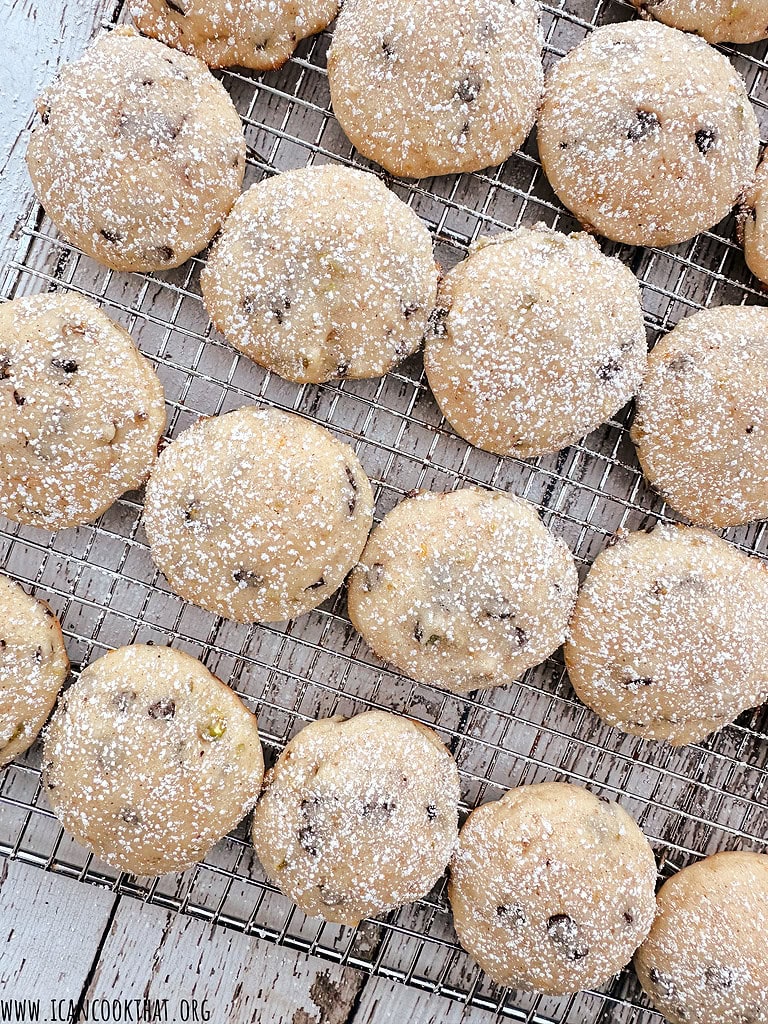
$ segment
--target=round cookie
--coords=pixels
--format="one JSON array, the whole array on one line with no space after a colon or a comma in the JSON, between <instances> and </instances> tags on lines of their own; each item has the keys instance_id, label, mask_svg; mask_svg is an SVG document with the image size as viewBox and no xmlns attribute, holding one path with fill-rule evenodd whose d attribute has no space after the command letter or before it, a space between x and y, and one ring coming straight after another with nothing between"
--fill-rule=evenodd
<instances>
[{"instance_id":1,"label":"round cookie","mask_svg":"<svg viewBox=\"0 0 768 1024\"><path fill-rule=\"evenodd\" d=\"M655 19L671 27L696 34L711 43L730 42L744 43L753 42L768 37L768 3L764 0L632 0L641 16Z\"/></svg>"},{"instance_id":2,"label":"round cookie","mask_svg":"<svg viewBox=\"0 0 768 1024\"><path fill-rule=\"evenodd\" d=\"M533 126L543 84L541 54L543 39L539 24L540 8L536 0L444 0L347 0L339 17L328 58L328 77L334 114L348 137L362 155L377 162L392 174L416 178L478 170L499 164L520 147Z\"/></svg>"},{"instance_id":3,"label":"round cookie","mask_svg":"<svg viewBox=\"0 0 768 1024\"><path fill-rule=\"evenodd\" d=\"M732 208L752 180L758 158L759 128L742 79L726 58L702 40L654 22L636 21L597 28L549 72L538 123L539 154L548 180L563 203L588 228L621 243L663 247L682 242L719 222Z\"/></svg>"},{"instance_id":4,"label":"round cookie","mask_svg":"<svg viewBox=\"0 0 768 1024\"><path fill-rule=\"evenodd\" d=\"M93 521L125 492L141 486L156 460L159 442L166 423L163 388L149 361L142 356L128 333L90 301L76 294L59 292L19 298L0 305L0 513L17 522L56 530Z\"/></svg>"},{"instance_id":5,"label":"round cookie","mask_svg":"<svg viewBox=\"0 0 768 1024\"><path fill-rule=\"evenodd\" d=\"M620 534L617 541L598 555L580 592L564 653L569 676L578 697L605 722L631 734L679 745L699 741L715 730L733 721L741 712L768 699L768 641L764 632L768 609L768 572L762 561L747 556L716 535L696 528L658 524L650 533Z\"/></svg>"},{"instance_id":6,"label":"round cookie","mask_svg":"<svg viewBox=\"0 0 768 1024\"><path fill-rule=\"evenodd\" d=\"M673 1024L768 1024L768 963L765 940L768 933L768 856L749 852L724 852L706 858L678 872L665 882L658 894L658 914L649 935L635 957L635 968L642 985L655 1007Z\"/></svg>"},{"instance_id":7,"label":"round cookie","mask_svg":"<svg viewBox=\"0 0 768 1024\"><path fill-rule=\"evenodd\" d=\"M360 378L381 376L420 347L436 295L438 274L428 230L416 215L373 175L328 164L289 171L253 186L238 200L201 275L203 299L215 325L233 345L261 365L292 381L317 383L341 377Z\"/></svg>"},{"instance_id":8,"label":"round cookie","mask_svg":"<svg viewBox=\"0 0 768 1024\"><path fill-rule=\"evenodd\" d=\"M316 607L339 588L361 552L372 523L372 491L367 477L352 448L336 440L327 430L290 413L270 408L245 407L222 416L198 421L165 449L147 486L144 521L153 559L176 593L211 612L242 622L290 620Z\"/></svg>"},{"instance_id":9,"label":"round cookie","mask_svg":"<svg viewBox=\"0 0 768 1024\"><path fill-rule=\"evenodd\" d=\"M647 349L638 282L629 269L617 259L604 256L593 238L585 234L563 235L541 225L481 239L441 283L437 306L426 337L425 366L429 384L444 415L456 432L475 446L503 455L527 457L554 452L573 443L613 416L639 390L646 364Z\"/></svg>"},{"instance_id":10,"label":"round cookie","mask_svg":"<svg viewBox=\"0 0 768 1024\"><path fill-rule=\"evenodd\" d=\"M564 994L602 985L625 966L649 930L654 917L656 868L653 852L637 824L618 804L601 800L580 787L559 783L544 783L511 789L500 800L485 804L473 812L461 830L458 847L451 864L449 895L459 942L495 983L518 989L532 989L552 994Z\"/></svg>"},{"instance_id":11,"label":"round cookie","mask_svg":"<svg viewBox=\"0 0 768 1024\"><path fill-rule=\"evenodd\" d=\"M459 782L455 761L433 731L420 723L385 712L367 712L348 719L338 717L312 722L293 738L266 777L264 791L253 815L253 845L268 875L308 916L320 916L331 922L354 925L363 918L381 914L426 895L442 875L457 841Z\"/></svg>"},{"instance_id":12,"label":"round cookie","mask_svg":"<svg viewBox=\"0 0 768 1024\"><path fill-rule=\"evenodd\" d=\"M134 21L141 32L199 58L212 67L240 66L258 70L276 69L291 56L299 41L326 28L338 12L339 0L277 0L277 3L255 0L132 0L130 7Z\"/></svg>"},{"instance_id":13,"label":"round cookie","mask_svg":"<svg viewBox=\"0 0 768 1024\"><path fill-rule=\"evenodd\" d=\"M36 195L62 235L94 259L116 270L153 271L177 267L209 244L240 192L245 168L245 146L240 119L226 91L201 61L138 35L131 28L119 28L101 35L81 59L64 67L36 102L41 121L33 131L27 153L27 164Z\"/></svg>"},{"instance_id":14,"label":"round cookie","mask_svg":"<svg viewBox=\"0 0 768 1024\"><path fill-rule=\"evenodd\" d=\"M69 664L60 625L47 603L30 596L16 583L0 573L0 769L33 744L55 702L59 691L67 676Z\"/></svg>"},{"instance_id":15,"label":"round cookie","mask_svg":"<svg viewBox=\"0 0 768 1024\"><path fill-rule=\"evenodd\" d=\"M99 858L114 867L141 876L184 870L202 859L211 847L242 819L256 801L262 782L264 765L256 718L230 689L190 655L163 646L135 645L112 651L88 666L60 701L46 733L43 775L49 799L64 828Z\"/></svg>"},{"instance_id":16,"label":"round cookie","mask_svg":"<svg viewBox=\"0 0 768 1024\"><path fill-rule=\"evenodd\" d=\"M563 643L576 597L578 577L572 555L562 540L555 538L541 522L533 505L515 496L470 487L449 493L423 492L400 503L372 533L349 582L348 611L353 624L379 656L413 678L459 693L510 683L530 667L541 662Z\"/></svg>"},{"instance_id":17,"label":"round cookie","mask_svg":"<svg viewBox=\"0 0 768 1024\"><path fill-rule=\"evenodd\" d=\"M700 311L684 319L654 347L649 358L648 371L638 398L631 434L644 475L665 501L696 524L724 528L768 517L768 309L756 306L744 307L726 306Z\"/></svg>"},{"instance_id":18,"label":"round cookie","mask_svg":"<svg viewBox=\"0 0 768 1024\"><path fill-rule=\"evenodd\" d=\"M768 284L768 161L764 157L758 168L755 179L747 194L738 219L739 235L744 247L744 254L747 265L752 273L764 284Z\"/></svg>"}]
</instances>

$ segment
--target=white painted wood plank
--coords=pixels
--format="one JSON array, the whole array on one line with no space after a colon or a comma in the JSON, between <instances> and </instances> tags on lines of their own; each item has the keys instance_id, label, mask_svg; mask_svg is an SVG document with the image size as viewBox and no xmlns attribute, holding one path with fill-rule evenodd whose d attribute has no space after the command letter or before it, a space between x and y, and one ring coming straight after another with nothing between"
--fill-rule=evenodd
<instances>
[{"instance_id":1,"label":"white painted wood plank","mask_svg":"<svg viewBox=\"0 0 768 1024\"><path fill-rule=\"evenodd\" d=\"M494 1024L498 1019L496 1015L484 1010L467 1006L460 1002L413 989L383 978L370 978L364 988L355 1011L347 1024Z\"/></svg>"},{"instance_id":2,"label":"white painted wood plank","mask_svg":"<svg viewBox=\"0 0 768 1024\"><path fill-rule=\"evenodd\" d=\"M7 243L20 216L31 200L31 191L24 161L28 135L25 130L37 93L53 77L59 65L80 55L103 19L105 13L112 5L112 0L0 0L0 19L8 55L0 64L0 106L3 115L0 119L0 262L7 256L10 248Z\"/></svg>"},{"instance_id":3,"label":"white painted wood plank","mask_svg":"<svg viewBox=\"0 0 768 1024\"><path fill-rule=\"evenodd\" d=\"M50 999L77 1000L85 984L116 899L114 893L93 887L86 888L79 882L13 861L0 858L0 997L14 999L42 999L47 1007Z\"/></svg>"},{"instance_id":4,"label":"white painted wood plank","mask_svg":"<svg viewBox=\"0 0 768 1024\"><path fill-rule=\"evenodd\" d=\"M168 999L168 1019L178 1019L196 1003L198 1014L205 1008L214 1023L257 1021L261 1024L343 1024L347 1019L365 979L360 972L328 963L253 938L123 897L118 907L87 994L86 999L129 998Z\"/></svg>"}]
</instances>

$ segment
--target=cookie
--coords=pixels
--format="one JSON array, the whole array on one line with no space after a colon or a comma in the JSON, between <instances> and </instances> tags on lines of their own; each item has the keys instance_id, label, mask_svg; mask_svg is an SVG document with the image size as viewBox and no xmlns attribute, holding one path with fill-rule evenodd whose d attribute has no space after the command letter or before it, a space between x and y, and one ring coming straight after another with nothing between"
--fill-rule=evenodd
<instances>
[{"instance_id":1,"label":"cookie","mask_svg":"<svg viewBox=\"0 0 768 1024\"><path fill-rule=\"evenodd\" d=\"M650 353L647 375L639 396L631 435L646 479L674 509L696 524L724 528L768 517L768 311L763 307L724 306L698 312L682 320Z\"/></svg>"},{"instance_id":2,"label":"cookie","mask_svg":"<svg viewBox=\"0 0 768 1024\"><path fill-rule=\"evenodd\" d=\"M678 872L665 882L658 894L658 914L649 935L635 957L636 972L653 1005L673 1024L768 1024L768 959L766 955L766 935L768 931L768 856L749 852L724 852L706 858Z\"/></svg>"},{"instance_id":3,"label":"cookie","mask_svg":"<svg viewBox=\"0 0 768 1024\"><path fill-rule=\"evenodd\" d=\"M533 126L543 83L540 7L536 0L413 0L347 0L339 17L328 58L328 75L333 111L347 136L362 155L380 164L392 174L416 178L478 170L499 164L520 147Z\"/></svg>"},{"instance_id":4,"label":"cookie","mask_svg":"<svg viewBox=\"0 0 768 1024\"><path fill-rule=\"evenodd\" d=\"M119 28L101 35L81 59L64 67L36 103L41 122L34 128L27 153L27 164L36 195L62 236L99 262L119 271L158 271L178 266L207 246L240 193L245 167L245 144L240 119L226 91L201 61L138 35L131 28Z\"/></svg>"},{"instance_id":5,"label":"cookie","mask_svg":"<svg viewBox=\"0 0 768 1024\"><path fill-rule=\"evenodd\" d=\"M549 72L538 123L539 152L546 175L561 201L587 228L616 241L645 246L666 246L684 241L718 223L731 210L753 178L758 156L759 128L742 79L724 56L700 39L654 22L636 21L597 28Z\"/></svg>"},{"instance_id":6,"label":"cookie","mask_svg":"<svg viewBox=\"0 0 768 1024\"><path fill-rule=\"evenodd\" d=\"M141 486L156 460L158 445L166 423L163 388L149 361L140 354L129 334L90 301L73 293L58 292L18 298L0 305L0 513L17 522L55 530L91 522L126 492Z\"/></svg>"},{"instance_id":7,"label":"cookie","mask_svg":"<svg viewBox=\"0 0 768 1024\"><path fill-rule=\"evenodd\" d=\"M650 929L655 910L656 867L653 852L637 824L618 804L601 800L580 787L559 783L544 783L511 789L501 799L476 808L461 830L458 847L451 864L449 894L459 941L495 983L518 989L531 989L552 994L564 994L602 985L625 966Z\"/></svg>"},{"instance_id":8,"label":"cookie","mask_svg":"<svg viewBox=\"0 0 768 1024\"><path fill-rule=\"evenodd\" d=\"M157 875L190 867L243 818L257 800L263 777L263 759L256 718L229 688L192 657L166 646L134 645L112 651L89 665L60 701L45 735L43 782L57 817L75 839L112 867L138 875Z\"/></svg>"},{"instance_id":9,"label":"cookie","mask_svg":"<svg viewBox=\"0 0 768 1024\"><path fill-rule=\"evenodd\" d=\"M711 43L730 42L744 43L753 42L768 37L768 3L764 0L739 0L738 4L731 0L632 0L642 17L652 18L676 29L694 33Z\"/></svg>"},{"instance_id":10,"label":"cookie","mask_svg":"<svg viewBox=\"0 0 768 1024\"><path fill-rule=\"evenodd\" d=\"M413 678L458 693L510 683L530 667L542 662L563 642L576 597L578 577L573 557L564 543L545 528L532 505L516 496L469 487L450 493L423 492L400 503L373 532L349 581L348 611L354 625L377 654Z\"/></svg>"},{"instance_id":11,"label":"cookie","mask_svg":"<svg viewBox=\"0 0 768 1024\"><path fill-rule=\"evenodd\" d=\"M413 720L374 710L348 719L337 717L313 722L295 735L265 779L264 791L253 815L253 843L269 878L309 916L320 916L331 922L354 925L365 917L379 915L425 896L440 878L451 856L457 837L459 782L455 761L432 730Z\"/></svg>"},{"instance_id":12,"label":"cookie","mask_svg":"<svg viewBox=\"0 0 768 1024\"><path fill-rule=\"evenodd\" d=\"M27 594L22 587L4 575L0 574L0 769L33 744L54 704L59 691L68 674L69 664L60 625L53 612L46 603Z\"/></svg>"},{"instance_id":13,"label":"cookie","mask_svg":"<svg viewBox=\"0 0 768 1024\"><path fill-rule=\"evenodd\" d=\"M292 414L275 409L246 407L223 416L198 421L164 450L146 489L144 523L153 559L177 594L209 611L242 622L289 620L317 606L338 589L359 556L372 524L372 491L367 477L352 449L334 438L327 430Z\"/></svg>"},{"instance_id":14,"label":"cookie","mask_svg":"<svg viewBox=\"0 0 768 1024\"><path fill-rule=\"evenodd\" d=\"M631 734L679 745L699 741L715 730L733 721L742 711L768 700L768 641L765 635L765 620L768 613L768 572L763 562L749 557L711 532L691 527L657 525L651 533L624 533L596 558L579 595L564 654L570 680L579 698L605 722Z\"/></svg>"},{"instance_id":15,"label":"cookie","mask_svg":"<svg viewBox=\"0 0 768 1024\"><path fill-rule=\"evenodd\" d=\"M438 275L428 230L411 210L371 174L326 164L287 172L253 186L237 202L201 275L202 298L215 325L234 346L263 366L292 381L317 383L343 377L364 378L383 375L420 347L436 294Z\"/></svg>"},{"instance_id":16,"label":"cookie","mask_svg":"<svg viewBox=\"0 0 768 1024\"><path fill-rule=\"evenodd\" d=\"M768 161L764 158L759 165L755 179L746 196L739 218L739 235L744 247L744 254L747 265L753 274L764 284L768 284Z\"/></svg>"},{"instance_id":17,"label":"cookie","mask_svg":"<svg viewBox=\"0 0 768 1024\"><path fill-rule=\"evenodd\" d=\"M275 2L240 0L132 0L130 7L133 20L141 32L199 58L212 67L240 66L258 70L276 69L289 58L300 41L326 28L338 12L339 0L279 0Z\"/></svg>"},{"instance_id":18,"label":"cookie","mask_svg":"<svg viewBox=\"0 0 768 1024\"><path fill-rule=\"evenodd\" d=\"M445 417L457 433L475 446L500 454L526 458L556 451L573 443L613 416L638 391L645 368L647 352L638 281L618 259L603 256L596 242L586 234L563 235L539 225L481 239L470 248L469 256L452 270L441 283L437 306L426 337L425 367L431 389Z\"/></svg>"}]
</instances>

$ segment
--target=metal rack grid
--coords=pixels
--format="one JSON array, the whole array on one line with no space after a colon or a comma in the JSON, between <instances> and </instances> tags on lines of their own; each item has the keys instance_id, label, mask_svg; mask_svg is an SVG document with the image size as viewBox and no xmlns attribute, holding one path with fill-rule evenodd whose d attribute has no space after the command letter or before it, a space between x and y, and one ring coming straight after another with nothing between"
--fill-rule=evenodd
<instances>
[{"instance_id":1,"label":"metal rack grid","mask_svg":"<svg viewBox=\"0 0 768 1024\"><path fill-rule=\"evenodd\" d=\"M2 568L51 602L62 622L75 672L114 645L153 640L186 649L232 685L258 715L269 762L303 724L318 717L373 707L405 712L435 727L460 764L465 810L511 786L547 779L572 780L620 801L638 820L655 847L662 875L716 849L765 849L768 841L768 713L751 712L704 743L678 750L629 737L604 726L574 698L558 656L510 686L461 698L406 679L375 659L345 616L343 592L295 623L250 627L218 619L176 598L152 566L141 525L141 494L127 494L93 526L52 534L0 520ZM60 239L37 206L23 222L16 255L0 280L2 298L61 288L88 294L127 327L164 380L171 438L201 415L221 414L247 402L263 402L290 409L326 426L355 447L374 484L378 520L412 488L451 489L471 482L518 493L538 505L544 521L569 544L583 573L617 527L641 528L672 515L643 482L627 432L628 411L560 454L524 462L475 451L447 428L426 386L418 355L384 379L317 386L294 386L259 369L213 333L199 299L199 258L163 275L118 274L99 266ZM149 881L114 872L63 834L40 787L39 744L0 775L0 853L138 898L493 1010L500 1018L534 1022L648 1024L659 1021L628 971L601 991L557 999L494 987L459 949L450 922L444 880L420 903L350 930L307 919L266 881L241 826L192 871ZM382 172L354 153L331 114L324 64L330 36L325 33L304 43L284 69L258 77L234 71L220 73L242 116L249 148L246 185L281 170L329 160ZM532 140L500 169L412 184L386 178L387 184L425 220L434 234L437 258L446 269L457 262L477 235L540 220L567 231L577 227L546 184ZM743 264L730 219L686 244L662 251L604 245L627 262L641 280L646 321L653 337L696 309L723 303L755 302L761 294ZM544 9L547 63L580 42L593 26L630 17L631 9L612 0L565 0ZM768 124L766 44L725 49L745 78L761 124ZM724 533L747 551L768 555L764 523Z\"/></svg>"}]
</instances>

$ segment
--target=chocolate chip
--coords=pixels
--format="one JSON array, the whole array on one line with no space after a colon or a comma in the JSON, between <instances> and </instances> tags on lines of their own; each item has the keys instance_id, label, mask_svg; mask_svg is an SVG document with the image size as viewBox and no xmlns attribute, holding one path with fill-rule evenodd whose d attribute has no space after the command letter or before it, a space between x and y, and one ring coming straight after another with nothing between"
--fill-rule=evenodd
<instances>
[{"instance_id":1,"label":"chocolate chip","mask_svg":"<svg viewBox=\"0 0 768 1024\"><path fill-rule=\"evenodd\" d=\"M415 303L409 303L401 302L401 306L404 318L408 320L421 308L419 304Z\"/></svg>"},{"instance_id":2,"label":"chocolate chip","mask_svg":"<svg viewBox=\"0 0 768 1024\"><path fill-rule=\"evenodd\" d=\"M50 107L46 106L40 113L41 121L43 125L48 125L50 120Z\"/></svg>"},{"instance_id":3,"label":"chocolate chip","mask_svg":"<svg viewBox=\"0 0 768 1024\"><path fill-rule=\"evenodd\" d=\"M366 571L366 576L363 586L364 592L370 592L379 584L383 575L384 569L382 563L373 563Z\"/></svg>"},{"instance_id":4,"label":"chocolate chip","mask_svg":"<svg viewBox=\"0 0 768 1024\"><path fill-rule=\"evenodd\" d=\"M584 943L579 941L579 928L575 921L567 914L556 914L549 918L547 924L547 932L550 940L568 960L576 961L582 959L588 955L589 949Z\"/></svg>"},{"instance_id":5,"label":"chocolate chip","mask_svg":"<svg viewBox=\"0 0 768 1024\"><path fill-rule=\"evenodd\" d=\"M42 664L43 658L43 652L42 647L38 646L34 653L34 659L37 664Z\"/></svg>"},{"instance_id":6,"label":"chocolate chip","mask_svg":"<svg viewBox=\"0 0 768 1024\"><path fill-rule=\"evenodd\" d=\"M123 712L127 711L130 706L135 702L137 695L135 691L129 690L124 690L117 693L112 699L112 703L118 711Z\"/></svg>"},{"instance_id":7,"label":"chocolate chip","mask_svg":"<svg viewBox=\"0 0 768 1024\"><path fill-rule=\"evenodd\" d=\"M285 295L272 295L269 300L270 311L275 318L278 324L282 325L285 318L285 312L291 308L291 299Z\"/></svg>"},{"instance_id":8,"label":"chocolate chip","mask_svg":"<svg viewBox=\"0 0 768 1024\"><path fill-rule=\"evenodd\" d=\"M527 632L520 627L515 627L515 638L518 646L522 648L522 647L526 646L529 641L529 636Z\"/></svg>"},{"instance_id":9,"label":"chocolate chip","mask_svg":"<svg viewBox=\"0 0 768 1024\"><path fill-rule=\"evenodd\" d=\"M340 906L346 903L348 898L343 894L335 890L331 889L328 883L319 883L317 888L323 902L327 906L333 907Z\"/></svg>"},{"instance_id":10,"label":"chocolate chip","mask_svg":"<svg viewBox=\"0 0 768 1024\"><path fill-rule=\"evenodd\" d=\"M156 262L169 262L174 259L175 253L172 247L165 245L160 245L151 247L144 251L144 258L149 261Z\"/></svg>"},{"instance_id":11,"label":"chocolate chip","mask_svg":"<svg viewBox=\"0 0 768 1024\"><path fill-rule=\"evenodd\" d=\"M716 128L710 126L699 129L695 132L695 142L698 149L705 156L716 143L718 138L718 132Z\"/></svg>"},{"instance_id":12,"label":"chocolate chip","mask_svg":"<svg viewBox=\"0 0 768 1024\"><path fill-rule=\"evenodd\" d=\"M729 990L733 987L734 981L734 972L729 968L717 965L706 968L704 977L707 986L719 992L724 992Z\"/></svg>"},{"instance_id":13,"label":"chocolate chip","mask_svg":"<svg viewBox=\"0 0 768 1024\"><path fill-rule=\"evenodd\" d=\"M166 6L180 15L185 16L188 12L189 8L185 0L165 0Z\"/></svg>"},{"instance_id":14,"label":"chocolate chip","mask_svg":"<svg viewBox=\"0 0 768 1024\"><path fill-rule=\"evenodd\" d=\"M186 115L181 115L173 118L159 111L153 111L139 114L122 112L118 120L118 133L133 137L147 137L153 142L172 142L177 138L186 120Z\"/></svg>"},{"instance_id":15,"label":"chocolate chip","mask_svg":"<svg viewBox=\"0 0 768 1024\"><path fill-rule=\"evenodd\" d=\"M468 120L463 123L461 130L459 134L459 138L465 138L468 136L470 129L470 123Z\"/></svg>"},{"instance_id":16,"label":"chocolate chip","mask_svg":"<svg viewBox=\"0 0 768 1024\"><path fill-rule=\"evenodd\" d=\"M13 390L13 398L17 406L22 406L26 403L26 398L20 394L17 390Z\"/></svg>"},{"instance_id":17,"label":"chocolate chip","mask_svg":"<svg viewBox=\"0 0 768 1024\"><path fill-rule=\"evenodd\" d=\"M639 109L635 113L635 120L630 126L627 132L627 138L633 142L638 142L652 134L660 128L660 122L655 112Z\"/></svg>"},{"instance_id":18,"label":"chocolate chip","mask_svg":"<svg viewBox=\"0 0 768 1024\"><path fill-rule=\"evenodd\" d=\"M672 998L676 996L677 990L673 980L671 976L658 970L655 966L649 970L649 979L654 986L658 989L661 995L667 998Z\"/></svg>"},{"instance_id":19,"label":"chocolate chip","mask_svg":"<svg viewBox=\"0 0 768 1024\"><path fill-rule=\"evenodd\" d=\"M635 919L634 914L630 911L625 911L623 915L625 922L629 925L633 924Z\"/></svg>"},{"instance_id":20,"label":"chocolate chip","mask_svg":"<svg viewBox=\"0 0 768 1024\"><path fill-rule=\"evenodd\" d=\"M511 606L508 602L501 600L502 601L490 603L485 609L485 615L489 618L501 621L505 621L515 617Z\"/></svg>"},{"instance_id":21,"label":"chocolate chip","mask_svg":"<svg viewBox=\"0 0 768 1024\"><path fill-rule=\"evenodd\" d=\"M426 810L428 820L433 821L438 817L438 810L436 804L431 803L427 805Z\"/></svg>"},{"instance_id":22,"label":"chocolate chip","mask_svg":"<svg viewBox=\"0 0 768 1024\"><path fill-rule=\"evenodd\" d=\"M318 808L321 801L319 797L314 796L302 800L300 806L300 814L305 823L299 827L297 835L300 846L312 857L316 857L319 851L318 846L319 836L317 830L317 824Z\"/></svg>"},{"instance_id":23,"label":"chocolate chip","mask_svg":"<svg viewBox=\"0 0 768 1024\"><path fill-rule=\"evenodd\" d=\"M176 709L175 701L169 698L161 698L149 706L147 713L151 718L159 720L169 720L174 717Z\"/></svg>"},{"instance_id":24,"label":"chocolate chip","mask_svg":"<svg viewBox=\"0 0 768 1024\"><path fill-rule=\"evenodd\" d=\"M256 298L252 295L245 295L241 301L241 306L248 315L252 315L254 313L256 306Z\"/></svg>"},{"instance_id":25,"label":"chocolate chip","mask_svg":"<svg viewBox=\"0 0 768 1024\"><path fill-rule=\"evenodd\" d=\"M427 330L435 337L444 337L447 333L447 326L446 322L449 314L449 310L445 308L437 307L430 312Z\"/></svg>"},{"instance_id":26,"label":"chocolate chip","mask_svg":"<svg viewBox=\"0 0 768 1024\"><path fill-rule=\"evenodd\" d=\"M56 357L51 359L51 365L55 368L60 370L66 374L75 374L78 370L78 364L75 360Z\"/></svg>"},{"instance_id":27,"label":"chocolate chip","mask_svg":"<svg viewBox=\"0 0 768 1024\"><path fill-rule=\"evenodd\" d=\"M362 812L363 817L371 820L373 824L382 825L389 821L396 804L394 800L377 800L368 801L363 805Z\"/></svg>"},{"instance_id":28,"label":"chocolate chip","mask_svg":"<svg viewBox=\"0 0 768 1024\"><path fill-rule=\"evenodd\" d=\"M99 233L108 243L116 244L124 240L124 234L117 230L110 228L102 228Z\"/></svg>"},{"instance_id":29,"label":"chocolate chip","mask_svg":"<svg viewBox=\"0 0 768 1024\"><path fill-rule=\"evenodd\" d=\"M352 494L349 498L347 503L350 516L353 515L357 506L358 496L357 498L358 486L353 470L349 466L345 464L345 471L347 479L352 490Z\"/></svg>"},{"instance_id":30,"label":"chocolate chip","mask_svg":"<svg viewBox=\"0 0 768 1024\"><path fill-rule=\"evenodd\" d=\"M246 587L261 587L264 582L264 577L256 572L244 569L238 569L232 573L234 582L238 584L242 584Z\"/></svg>"},{"instance_id":31,"label":"chocolate chip","mask_svg":"<svg viewBox=\"0 0 768 1024\"><path fill-rule=\"evenodd\" d=\"M383 38L381 44L381 49L384 55L387 59L392 60L395 58L396 52L394 47L390 40Z\"/></svg>"},{"instance_id":32,"label":"chocolate chip","mask_svg":"<svg viewBox=\"0 0 768 1024\"><path fill-rule=\"evenodd\" d=\"M569 148L569 143L565 141L561 141L559 144L559 149L561 150L565 150Z\"/></svg>"},{"instance_id":33,"label":"chocolate chip","mask_svg":"<svg viewBox=\"0 0 768 1024\"><path fill-rule=\"evenodd\" d=\"M695 366L695 362L693 358L686 353L679 353L667 362L667 368L676 373L689 373Z\"/></svg>"},{"instance_id":34,"label":"chocolate chip","mask_svg":"<svg viewBox=\"0 0 768 1024\"><path fill-rule=\"evenodd\" d=\"M325 580L322 575L317 581L310 585L305 588L304 587L305 591L311 591L325 586Z\"/></svg>"},{"instance_id":35,"label":"chocolate chip","mask_svg":"<svg viewBox=\"0 0 768 1024\"><path fill-rule=\"evenodd\" d=\"M0 639L0 650L5 650L7 647L7 641L4 639Z\"/></svg>"},{"instance_id":36,"label":"chocolate chip","mask_svg":"<svg viewBox=\"0 0 768 1024\"><path fill-rule=\"evenodd\" d=\"M750 424L745 430L745 433L749 435L750 434L752 434L755 428L754 424Z\"/></svg>"},{"instance_id":37,"label":"chocolate chip","mask_svg":"<svg viewBox=\"0 0 768 1024\"><path fill-rule=\"evenodd\" d=\"M8 379L11 375L10 369L11 363L10 356L7 354L0 356L0 379Z\"/></svg>"},{"instance_id":38,"label":"chocolate chip","mask_svg":"<svg viewBox=\"0 0 768 1024\"><path fill-rule=\"evenodd\" d=\"M185 526L191 529L195 529L199 528L206 529L210 526L202 513L203 505L194 498L190 498L182 508L182 512Z\"/></svg>"},{"instance_id":39,"label":"chocolate chip","mask_svg":"<svg viewBox=\"0 0 768 1024\"><path fill-rule=\"evenodd\" d=\"M424 631L420 621L417 621L414 627L413 634L414 639L420 644L424 636Z\"/></svg>"},{"instance_id":40,"label":"chocolate chip","mask_svg":"<svg viewBox=\"0 0 768 1024\"><path fill-rule=\"evenodd\" d=\"M141 816L135 809L128 807L123 807L119 813L120 818L126 823L130 825L139 825L141 821Z\"/></svg>"},{"instance_id":41,"label":"chocolate chip","mask_svg":"<svg viewBox=\"0 0 768 1024\"><path fill-rule=\"evenodd\" d=\"M511 902L497 905L496 910L496 915L500 922L506 925L522 926L526 923L527 919L524 909L519 903Z\"/></svg>"},{"instance_id":42,"label":"chocolate chip","mask_svg":"<svg viewBox=\"0 0 768 1024\"><path fill-rule=\"evenodd\" d=\"M456 87L454 95L464 103L471 103L475 101L479 94L482 84L481 80L476 76L469 75L462 80Z\"/></svg>"},{"instance_id":43,"label":"chocolate chip","mask_svg":"<svg viewBox=\"0 0 768 1024\"><path fill-rule=\"evenodd\" d=\"M623 680L622 685L631 692L636 693L642 688L656 684L654 678L650 677L630 677Z\"/></svg>"},{"instance_id":44,"label":"chocolate chip","mask_svg":"<svg viewBox=\"0 0 768 1024\"><path fill-rule=\"evenodd\" d=\"M337 364L336 371L336 376L339 378L345 378L350 368L350 363L346 360L342 360Z\"/></svg>"},{"instance_id":45,"label":"chocolate chip","mask_svg":"<svg viewBox=\"0 0 768 1024\"><path fill-rule=\"evenodd\" d=\"M616 359L610 358L597 370L599 378L604 382L609 382L621 373L622 368L620 363Z\"/></svg>"}]
</instances>

